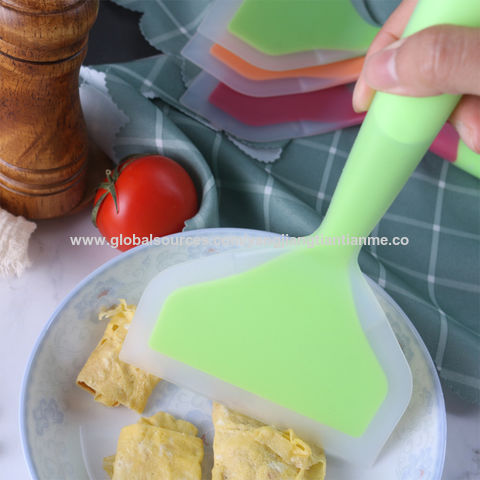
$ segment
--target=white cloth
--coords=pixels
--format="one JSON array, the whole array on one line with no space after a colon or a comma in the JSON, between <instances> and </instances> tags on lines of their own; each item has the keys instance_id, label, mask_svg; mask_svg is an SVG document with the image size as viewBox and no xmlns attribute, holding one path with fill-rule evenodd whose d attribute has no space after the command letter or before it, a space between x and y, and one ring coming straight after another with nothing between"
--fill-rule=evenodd
<instances>
[{"instance_id":1,"label":"white cloth","mask_svg":"<svg viewBox=\"0 0 480 480\"><path fill-rule=\"evenodd\" d=\"M30 265L30 261L28 257L28 247L30 236L36 228L36 224L27 220L22 217L17 217L0 208L0 276L5 276L15 274L19 277L25 269Z\"/></svg>"}]
</instances>

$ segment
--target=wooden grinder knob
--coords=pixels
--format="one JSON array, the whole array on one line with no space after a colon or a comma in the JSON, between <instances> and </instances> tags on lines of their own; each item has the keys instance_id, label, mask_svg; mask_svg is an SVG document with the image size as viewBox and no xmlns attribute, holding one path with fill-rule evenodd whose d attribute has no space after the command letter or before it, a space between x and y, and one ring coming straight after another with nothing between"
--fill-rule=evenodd
<instances>
[{"instance_id":1,"label":"wooden grinder knob","mask_svg":"<svg viewBox=\"0 0 480 480\"><path fill-rule=\"evenodd\" d=\"M56 217L67 213L81 201L85 188L87 160L89 149L87 132L80 104L78 85L79 70L86 53L88 34L96 18L98 10L98 0L0 0L0 206L15 214L34 219Z\"/></svg>"}]
</instances>

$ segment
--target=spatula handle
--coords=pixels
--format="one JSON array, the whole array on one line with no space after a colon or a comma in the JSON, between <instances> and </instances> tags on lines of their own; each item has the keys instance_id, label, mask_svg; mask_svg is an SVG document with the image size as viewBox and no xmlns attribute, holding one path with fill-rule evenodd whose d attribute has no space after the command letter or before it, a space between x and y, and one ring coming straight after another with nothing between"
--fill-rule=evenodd
<instances>
[{"instance_id":1,"label":"spatula handle","mask_svg":"<svg viewBox=\"0 0 480 480\"><path fill-rule=\"evenodd\" d=\"M422 158L459 101L460 95L443 95L432 97L414 98L383 93L377 93L358 135L338 184L325 219L316 234L326 237L347 235L364 237L370 233L392 203ZM408 36L430 26L446 23L472 27L480 27L480 6L478 0L420 0L403 35Z\"/></svg>"}]
</instances>

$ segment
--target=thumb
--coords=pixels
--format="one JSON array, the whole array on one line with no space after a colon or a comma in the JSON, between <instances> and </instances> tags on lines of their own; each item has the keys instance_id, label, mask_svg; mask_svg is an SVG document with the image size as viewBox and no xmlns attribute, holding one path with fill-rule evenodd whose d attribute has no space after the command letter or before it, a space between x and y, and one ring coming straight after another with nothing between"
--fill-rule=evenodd
<instances>
[{"instance_id":1,"label":"thumb","mask_svg":"<svg viewBox=\"0 0 480 480\"><path fill-rule=\"evenodd\" d=\"M395 43L368 58L364 69L365 81L374 89L396 94L414 96L431 96L444 93L480 95L480 29L443 25L428 28Z\"/></svg>"}]
</instances>

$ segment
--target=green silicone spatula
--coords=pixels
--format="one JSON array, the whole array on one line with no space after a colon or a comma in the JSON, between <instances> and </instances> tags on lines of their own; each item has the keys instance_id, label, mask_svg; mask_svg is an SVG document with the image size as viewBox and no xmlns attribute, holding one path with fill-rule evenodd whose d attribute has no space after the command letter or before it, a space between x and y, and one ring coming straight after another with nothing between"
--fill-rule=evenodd
<instances>
[{"instance_id":1,"label":"green silicone spatula","mask_svg":"<svg viewBox=\"0 0 480 480\"><path fill-rule=\"evenodd\" d=\"M283 55L303 51L322 49L349 50L362 52L366 51L379 29L366 21L360 13L359 7L363 4L361 0L244 0L242 4L228 26L228 30L233 34L258 50L271 55Z\"/></svg>"},{"instance_id":2,"label":"green silicone spatula","mask_svg":"<svg viewBox=\"0 0 480 480\"><path fill-rule=\"evenodd\" d=\"M167 269L153 279L143 294L125 342L120 358L176 383L189 387L246 414L280 427L291 427L300 435L323 445L327 453L354 463L372 464L409 403L412 383L409 368L386 318L358 266L359 247L343 244L337 245L318 244L312 248L272 249L215 255ZM367 236L395 198L458 102L459 96L447 95L416 99L377 93L351 152L322 225L309 239L337 239ZM431 25L446 22L469 26L480 26L479 0L421 0L404 34L408 35Z\"/></svg>"}]
</instances>

